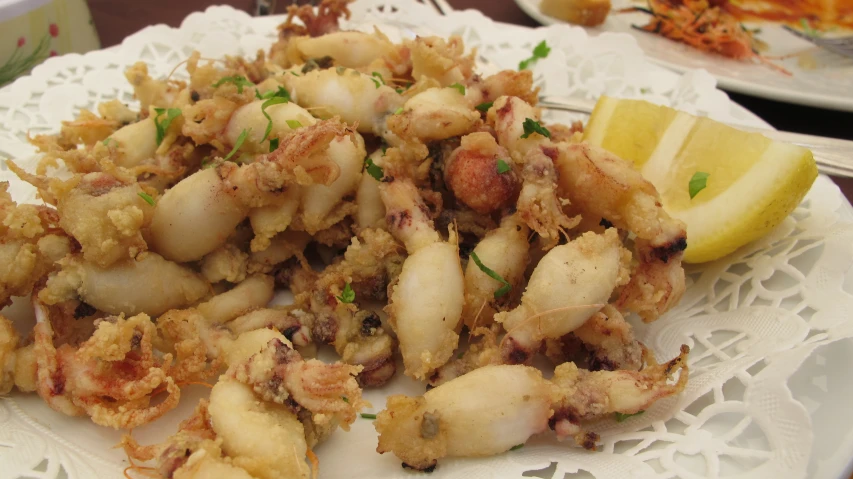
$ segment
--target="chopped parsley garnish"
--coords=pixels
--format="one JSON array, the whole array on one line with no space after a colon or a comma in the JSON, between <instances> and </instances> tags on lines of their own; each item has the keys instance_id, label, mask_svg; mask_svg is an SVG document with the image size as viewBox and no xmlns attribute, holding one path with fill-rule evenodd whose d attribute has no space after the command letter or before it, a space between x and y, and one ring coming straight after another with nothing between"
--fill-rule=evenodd
<instances>
[{"instance_id":1,"label":"chopped parsley garnish","mask_svg":"<svg viewBox=\"0 0 853 479\"><path fill-rule=\"evenodd\" d=\"M297 120L286 120L286 124L292 129L296 129L302 127L303 125Z\"/></svg>"},{"instance_id":2,"label":"chopped parsley garnish","mask_svg":"<svg viewBox=\"0 0 853 479\"><path fill-rule=\"evenodd\" d=\"M705 172L696 172L691 178L688 185L690 198L692 199L701 191L706 188L707 184L707 180L710 175Z\"/></svg>"},{"instance_id":3,"label":"chopped parsley garnish","mask_svg":"<svg viewBox=\"0 0 853 479\"><path fill-rule=\"evenodd\" d=\"M156 142L158 146L161 144L172 121L177 117L181 115L181 110L177 108L171 108L167 109L159 108L154 108L155 113L156 115L154 120L156 131ZM165 112L166 118L161 121L160 118Z\"/></svg>"},{"instance_id":4,"label":"chopped parsley garnish","mask_svg":"<svg viewBox=\"0 0 853 479\"><path fill-rule=\"evenodd\" d=\"M377 416L376 414L362 413L359 415L364 419L374 420L378 417Z\"/></svg>"},{"instance_id":5,"label":"chopped parsley garnish","mask_svg":"<svg viewBox=\"0 0 853 479\"><path fill-rule=\"evenodd\" d=\"M378 181L380 181L384 177L384 173L381 167L375 164L371 158L367 157L365 160L365 169L368 174Z\"/></svg>"},{"instance_id":6,"label":"chopped parsley garnish","mask_svg":"<svg viewBox=\"0 0 853 479\"><path fill-rule=\"evenodd\" d=\"M272 152L278 149L280 141L278 138L270 138L269 152Z\"/></svg>"},{"instance_id":7,"label":"chopped parsley garnish","mask_svg":"<svg viewBox=\"0 0 853 479\"><path fill-rule=\"evenodd\" d=\"M498 173L503 174L508 172L512 170L510 166L507 162L502 159L498 159L497 162L497 169Z\"/></svg>"},{"instance_id":8,"label":"chopped parsley garnish","mask_svg":"<svg viewBox=\"0 0 853 479\"><path fill-rule=\"evenodd\" d=\"M111 142L116 144L116 146L118 146L118 142L112 138L110 137L106 137L102 142L103 145L109 147Z\"/></svg>"},{"instance_id":9,"label":"chopped parsley garnish","mask_svg":"<svg viewBox=\"0 0 853 479\"><path fill-rule=\"evenodd\" d=\"M224 159L226 161L230 159L239 149L242 145L246 139L251 129L244 129L239 136L232 149Z\"/></svg>"},{"instance_id":10,"label":"chopped parsley garnish","mask_svg":"<svg viewBox=\"0 0 853 479\"><path fill-rule=\"evenodd\" d=\"M262 113L268 121L267 125L265 129L264 135L261 140L261 142L265 141L269 136L272 130L273 124L272 119L266 110L269 107L278 104L288 103L288 99L283 97L273 97L263 102L261 106L261 111ZM289 119L288 122L289 125Z\"/></svg>"},{"instance_id":11,"label":"chopped parsley garnish","mask_svg":"<svg viewBox=\"0 0 853 479\"><path fill-rule=\"evenodd\" d=\"M403 107L400 107L396 110L395 110L394 114L399 114L403 113Z\"/></svg>"},{"instance_id":12,"label":"chopped parsley garnish","mask_svg":"<svg viewBox=\"0 0 853 479\"><path fill-rule=\"evenodd\" d=\"M259 90L255 89L255 98L265 100L275 97L280 97L285 98L290 102L290 96L288 91L283 87L279 86L277 90L271 90L261 94Z\"/></svg>"},{"instance_id":13,"label":"chopped parsley garnish","mask_svg":"<svg viewBox=\"0 0 853 479\"><path fill-rule=\"evenodd\" d=\"M510 451L518 450L524 446L523 442L522 444L518 444L510 448Z\"/></svg>"},{"instance_id":14,"label":"chopped parsley garnish","mask_svg":"<svg viewBox=\"0 0 853 479\"><path fill-rule=\"evenodd\" d=\"M640 415L644 413L643 409L639 412L631 414L625 414L617 412L613 413L615 414L615 418L617 422L622 422L631 417Z\"/></svg>"},{"instance_id":15,"label":"chopped parsley garnish","mask_svg":"<svg viewBox=\"0 0 853 479\"><path fill-rule=\"evenodd\" d=\"M536 62L538 59L542 59L547 57L551 50L551 48L547 46L546 40L544 40L534 47L531 57L527 59L520 62L518 68L520 70L524 70L528 68L531 64Z\"/></svg>"},{"instance_id":16,"label":"chopped parsley garnish","mask_svg":"<svg viewBox=\"0 0 853 479\"><path fill-rule=\"evenodd\" d=\"M380 73L375 71L370 75L372 76L371 80L374 82L377 89L382 85L386 85L384 79Z\"/></svg>"},{"instance_id":17,"label":"chopped parsley garnish","mask_svg":"<svg viewBox=\"0 0 853 479\"><path fill-rule=\"evenodd\" d=\"M481 112L486 112L493 106L493 102L486 102L478 104L474 108Z\"/></svg>"},{"instance_id":18,"label":"chopped parsley garnish","mask_svg":"<svg viewBox=\"0 0 853 479\"><path fill-rule=\"evenodd\" d=\"M465 86L464 86L457 82L451 85L450 84L450 88L453 88L457 90L460 94L464 96L466 91Z\"/></svg>"},{"instance_id":19,"label":"chopped parsley garnish","mask_svg":"<svg viewBox=\"0 0 853 479\"><path fill-rule=\"evenodd\" d=\"M511 289L511 285L507 281L494 271L484 265L480 260L475 252L471 252L470 257L473 260L480 270L493 279L503 284L501 287L494 292L494 298L497 299L507 294Z\"/></svg>"},{"instance_id":20,"label":"chopped parsley garnish","mask_svg":"<svg viewBox=\"0 0 853 479\"><path fill-rule=\"evenodd\" d=\"M294 71L290 71L290 73L294 76L298 77L300 76L302 75L300 75Z\"/></svg>"},{"instance_id":21,"label":"chopped parsley garnish","mask_svg":"<svg viewBox=\"0 0 853 479\"><path fill-rule=\"evenodd\" d=\"M244 87L250 87L255 85L253 83L243 76L236 75L234 76L227 76L222 78L218 81L212 85L215 89L222 85L228 83L234 84L237 88L239 94L242 94Z\"/></svg>"},{"instance_id":22,"label":"chopped parsley garnish","mask_svg":"<svg viewBox=\"0 0 853 479\"><path fill-rule=\"evenodd\" d=\"M139 196L150 205L153 206L155 205L155 201L151 196L144 192L139 192L138 195Z\"/></svg>"},{"instance_id":23,"label":"chopped parsley garnish","mask_svg":"<svg viewBox=\"0 0 853 479\"><path fill-rule=\"evenodd\" d=\"M524 134L520 138L524 139L529 137L532 133L537 133L549 138L551 137L549 130L544 127L538 122L530 118L526 118L523 123L523 128Z\"/></svg>"},{"instance_id":24,"label":"chopped parsley garnish","mask_svg":"<svg viewBox=\"0 0 853 479\"><path fill-rule=\"evenodd\" d=\"M346 283L341 295L335 297L342 303L348 304L352 303L355 299L355 293L352 288L350 283Z\"/></svg>"},{"instance_id":25,"label":"chopped parsley garnish","mask_svg":"<svg viewBox=\"0 0 853 479\"><path fill-rule=\"evenodd\" d=\"M345 403L349 403L349 399L345 396L341 396L341 398Z\"/></svg>"}]
</instances>

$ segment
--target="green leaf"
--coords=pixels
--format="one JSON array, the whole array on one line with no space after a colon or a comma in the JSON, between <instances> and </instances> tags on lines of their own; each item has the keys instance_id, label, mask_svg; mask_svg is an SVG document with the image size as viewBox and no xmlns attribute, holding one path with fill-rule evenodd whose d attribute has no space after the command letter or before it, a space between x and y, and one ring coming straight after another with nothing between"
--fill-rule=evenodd
<instances>
[{"instance_id":1,"label":"green leaf","mask_svg":"<svg viewBox=\"0 0 853 479\"><path fill-rule=\"evenodd\" d=\"M365 158L365 169L368 174L378 181L381 181L384 176L383 170L380 166L376 165L370 157Z\"/></svg>"},{"instance_id":2,"label":"green leaf","mask_svg":"<svg viewBox=\"0 0 853 479\"><path fill-rule=\"evenodd\" d=\"M355 299L355 293L352 288L350 283L346 283L341 295L340 296L336 296L339 301L343 303L348 304L352 303Z\"/></svg>"},{"instance_id":3,"label":"green leaf","mask_svg":"<svg viewBox=\"0 0 853 479\"><path fill-rule=\"evenodd\" d=\"M524 133L520 138L524 139L529 137L532 133L537 133L549 138L551 137L550 132L538 122L530 118L526 118L523 123L523 127Z\"/></svg>"},{"instance_id":4,"label":"green leaf","mask_svg":"<svg viewBox=\"0 0 853 479\"><path fill-rule=\"evenodd\" d=\"M294 71L290 71L290 73L294 76L298 77L300 76L302 75L300 75Z\"/></svg>"},{"instance_id":5,"label":"green leaf","mask_svg":"<svg viewBox=\"0 0 853 479\"><path fill-rule=\"evenodd\" d=\"M384 79L380 73L376 71L372 72L371 76L376 78L371 78L371 80L375 83L377 90L381 85L385 85Z\"/></svg>"},{"instance_id":6,"label":"green leaf","mask_svg":"<svg viewBox=\"0 0 853 479\"><path fill-rule=\"evenodd\" d=\"M378 417L377 416L376 414L362 413L359 415L364 419L374 420Z\"/></svg>"},{"instance_id":7,"label":"green leaf","mask_svg":"<svg viewBox=\"0 0 853 479\"><path fill-rule=\"evenodd\" d=\"M238 150L242 145L246 139L251 129L244 129L239 136L232 149L224 159L226 161L230 159Z\"/></svg>"},{"instance_id":8,"label":"green leaf","mask_svg":"<svg viewBox=\"0 0 853 479\"><path fill-rule=\"evenodd\" d=\"M457 90L460 94L464 96L466 91L466 87L457 82L451 85L450 84L450 88L453 88Z\"/></svg>"},{"instance_id":9,"label":"green leaf","mask_svg":"<svg viewBox=\"0 0 853 479\"><path fill-rule=\"evenodd\" d=\"M349 403L349 399L345 396L341 396L342 400L346 403Z\"/></svg>"},{"instance_id":10,"label":"green leaf","mask_svg":"<svg viewBox=\"0 0 853 479\"><path fill-rule=\"evenodd\" d=\"M222 78L218 81L212 85L215 89L222 85L228 83L234 84L237 88L239 94L242 94L244 87L250 87L255 85L253 83L243 76L237 75L232 76L227 76Z\"/></svg>"},{"instance_id":11,"label":"green leaf","mask_svg":"<svg viewBox=\"0 0 853 479\"><path fill-rule=\"evenodd\" d=\"M286 124L292 129L296 129L302 127L303 125L297 120L286 120Z\"/></svg>"},{"instance_id":12,"label":"green leaf","mask_svg":"<svg viewBox=\"0 0 853 479\"><path fill-rule=\"evenodd\" d=\"M707 184L707 180L710 175L705 172L696 172L691 178L688 186L690 198L692 199L701 191L706 188Z\"/></svg>"},{"instance_id":13,"label":"green leaf","mask_svg":"<svg viewBox=\"0 0 853 479\"><path fill-rule=\"evenodd\" d=\"M276 92L270 91L260 96L257 89L255 90L256 96L260 99L265 99L264 103L261 106L261 112L268 121L264 135L261 140L261 142L266 140L271 132L273 125L272 119L266 110L269 107L278 104L288 103L290 100L290 96L286 89L280 86Z\"/></svg>"},{"instance_id":14,"label":"green leaf","mask_svg":"<svg viewBox=\"0 0 853 479\"><path fill-rule=\"evenodd\" d=\"M512 170L510 166L507 162L502 159L498 159L497 162L497 169L498 173L503 174L508 172Z\"/></svg>"},{"instance_id":15,"label":"green leaf","mask_svg":"<svg viewBox=\"0 0 853 479\"><path fill-rule=\"evenodd\" d=\"M161 144L172 121L177 117L181 115L181 110L177 108L171 108L167 109L159 108L154 108L155 113L156 115L154 120L156 131L156 142L158 146ZM164 120L160 121L160 117L165 113L166 117Z\"/></svg>"},{"instance_id":16,"label":"green leaf","mask_svg":"<svg viewBox=\"0 0 853 479\"><path fill-rule=\"evenodd\" d=\"M275 97L281 97L285 98L290 102L290 96L287 90L283 87L279 86L277 90L270 90L262 94L260 93L258 89L255 89L255 98L263 100L269 99Z\"/></svg>"},{"instance_id":17,"label":"green leaf","mask_svg":"<svg viewBox=\"0 0 853 479\"><path fill-rule=\"evenodd\" d=\"M144 192L139 192L138 195L139 196L151 206L155 206L155 201L151 196Z\"/></svg>"},{"instance_id":18,"label":"green leaf","mask_svg":"<svg viewBox=\"0 0 853 479\"><path fill-rule=\"evenodd\" d=\"M109 147L111 142L116 144L116 146L118 146L118 142L112 138L110 137L106 137L102 142L103 145Z\"/></svg>"},{"instance_id":19,"label":"green leaf","mask_svg":"<svg viewBox=\"0 0 853 479\"><path fill-rule=\"evenodd\" d=\"M518 444L510 448L510 451L512 451L520 449L524 446L523 442L522 444Z\"/></svg>"},{"instance_id":20,"label":"green leaf","mask_svg":"<svg viewBox=\"0 0 853 479\"><path fill-rule=\"evenodd\" d=\"M280 141L278 138L271 138L270 141L269 152L272 152L278 149Z\"/></svg>"},{"instance_id":21,"label":"green leaf","mask_svg":"<svg viewBox=\"0 0 853 479\"><path fill-rule=\"evenodd\" d=\"M494 298L497 299L507 294L511 289L511 285L507 281L494 271L484 265L480 260L475 252L471 252L470 257L473 260L480 270L493 279L502 283L504 285L494 292Z\"/></svg>"},{"instance_id":22,"label":"green leaf","mask_svg":"<svg viewBox=\"0 0 853 479\"><path fill-rule=\"evenodd\" d=\"M399 107L398 109L394 111L394 114L399 114L403 113L403 107Z\"/></svg>"},{"instance_id":23,"label":"green leaf","mask_svg":"<svg viewBox=\"0 0 853 479\"><path fill-rule=\"evenodd\" d=\"M546 58L550 54L551 48L547 44L545 40L536 45L533 50L532 56L527 59L520 62L518 69L523 70L527 69L530 65L540 59Z\"/></svg>"},{"instance_id":24,"label":"green leaf","mask_svg":"<svg viewBox=\"0 0 853 479\"><path fill-rule=\"evenodd\" d=\"M622 422L631 417L640 415L644 413L643 409L641 411L631 414L625 414L617 412L614 413L616 421L621 423Z\"/></svg>"},{"instance_id":25,"label":"green leaf","mask_svg":"<svg viewBox=\"0 0 853 479\"><path fill-rule=\"evenodd\" d=\"M475 106L475 109L482 112L486 112L493 106L493 102L485 102Z\"/></svg>"}]
</instances>

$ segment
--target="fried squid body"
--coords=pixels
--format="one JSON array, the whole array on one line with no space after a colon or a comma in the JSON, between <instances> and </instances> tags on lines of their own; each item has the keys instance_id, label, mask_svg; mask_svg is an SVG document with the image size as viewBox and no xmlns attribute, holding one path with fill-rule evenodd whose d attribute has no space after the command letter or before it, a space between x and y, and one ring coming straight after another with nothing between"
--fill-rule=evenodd
<instances>
[{"instance_id":1,"label":"fried squid body","mask_svg":"<svg viewBox=\"0 0 853 479\"><path fill-rule=\"evenodd\" d=\"M193 417L181 424L179 431L162 444L142 447L128 435L123 438L122 444L131 456L141 460L156 460L158 472L166 477L206 479L212 477L275 479L285 478L304 479L316 476L311 449L327 437L339 426L345 429L355 420L358 410L366 405L354 376L360 371L359 367L341 364L325 364L316 360L304 360L281 334L247 336L242 347L242 357L238 356L212 389L209 401L201 403Z\"/></svg>"},{"instance_id":2,"label":"fried squid body","mask_svg":"<svg viewBox=\"0 0 853 479\"><path fill-rule=\"evenodd\" d=\"M380 435L377 452L392 452L413 469L428 470L436 465L436 459L447 456L486 456L498 454L526 441L530 436L547 430L552 402L556 400L555 389L534 367L498 365L481 368L430 390L421 397L392 396L387 399L387 409L378 415L375 426Z\"/></svg>"},{"instance_id":3,"label":"fried squid body","mask_svg":"<svg viewBox=\"0 0 853 479\"><path fill-rule=\"evenodd\" d=\"M447 362L458 344L459 336L458 332L464 303L464 280L454 234L446 242L441 240L426 212L426 208L416 188L409 180L396 179L389 183L383 183L380 190L386 209L386 221L393 235L404 244L410 255L405 261L391 296L387 310L391 317L391 323L398 337L407 375L423 380L433 371Z\"/></svg>"},{"instance_id":4,"label":"fried squid body","mask_svg":"<svg viewBox=\"0 0 853 479\"><path fill-rule=\"evenodd\" d=\"M566 244L551 249L538 263L527 285L519 306L511 311L495 314L495 320L503 324L507 332L502 342L501 351L503 362L513 364L529 362L545 338L559 338L583 325L591 316L606 305L615 288L628 280L627 265L631 254L623 248L615 230L610 229L601 235L589 232Z\"/></svg>"},{"instance_id":5,"label":"fried squid body","mask_svg":"<svg viewBox=\"0 0 853 479\"><path fill-rule=\"evenodd\" d=\"M391 396L374 424L379 436L378 453L393 452L407 467L430 472L442 457L473 457L499 454L524 443L534 435L553 428L559 439L572 438L576 444L594 450L599 436L583 429L583 422L601 418L614 413L633 414L646 409L659 399L681 392L686 385L688 373L686 363L687 349L684 345L680 355L665 364L656 364L651 358L643 371L588 371L577 368L572 362L558 367L552 381L544 380L538 369L521 365L489 365L442 384L419 397ZM669 384L677 372L678 379Z\"/></svg>"}]
</instances>

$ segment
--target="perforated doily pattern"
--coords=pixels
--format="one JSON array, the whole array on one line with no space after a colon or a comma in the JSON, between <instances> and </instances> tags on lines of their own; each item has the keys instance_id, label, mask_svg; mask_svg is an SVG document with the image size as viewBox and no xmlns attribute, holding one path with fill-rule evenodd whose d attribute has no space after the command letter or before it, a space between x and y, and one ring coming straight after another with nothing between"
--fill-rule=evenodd
<instances>
[{"instance_id":1,"label":"perforated doily pattern","mask_svg":"<svg viewBox=\"0 0 853 479\"><path fill-rule=\"evenodd\" d=\"M793 398L787 381L819 346L853 336L853 327L845 314L853 308L853 298L843 287L853 262L853 226L849 206L829 179L820 177L800 208L770 235L723 260L688 269L689 287L680 305L652 325L637 324L637 335L661 358L673 357L682 343L691 346L691 379L683 395L659 402L649 410L622 423L603 421L592 428L602 435L602 450L593 454L541 436L519 450L489 459L444 460L431 477L518 477L525 471L551 468L554 478L583 470L597 478L682 477L805 477L814 436L807 408ZM534 66L534 75L546 93L594 98L601 94L644 98L725 121L746 121L706 72L677 75L647 63L634 41L627 35L589 36L581 29L558 25L534 30L494 23L476 11L455 12L445 18L414 0L360 0L354 4L351 25L396 25L396 34L460 34L467 44L498 67L513 68L543 39L554 49ZM50 59L25 78L0 91L0 157L27 158L34 153L25 136L57 130L60 121L72 118L79 110L113 98L134 103L123 70L137 60L145 60L154 76L166 76L195 49L210 59L227 54L248 55L269 46L280 18L254 18L229 8L215 7L189 16L178 30L156 25L127 38L122 45L107 50ZM5 477L74 478L121 477L122 454L110 449L119 436L80 418L68 418L53 412L35 396L15 395L0 401L0 469ZM375 455L375 434L369 421L359 421L349 433L340 432L318 449L323 477L408 477L394 457ZM174 430L174 425L194 404L186 399L178 410L138 434L149 442ZM403 377L380 390L365 393L377 409L383 406L388 393L418 394L424 389ZM18 201L35 200L33 189L14 178L3 164L0 179L12 181L12 192Z\"/></svg>"}]
</instances>

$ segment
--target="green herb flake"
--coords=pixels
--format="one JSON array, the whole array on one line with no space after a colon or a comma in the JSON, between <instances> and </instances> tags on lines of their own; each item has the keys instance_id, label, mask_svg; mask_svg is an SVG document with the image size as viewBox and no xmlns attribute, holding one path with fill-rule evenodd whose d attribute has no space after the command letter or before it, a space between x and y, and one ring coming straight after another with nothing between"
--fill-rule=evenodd
<instances>
[{"instance_id":1,"label":"green herb flake","mask_svg":"<svg viewBox=\"0 0 853 479\"><path fill-rule=\"evenodd\" d=\"M298 77L300 76L302 75L300 75L294 71L290 71L290 73L294 76Z\"/></svg>"},{"instance_id":2,"label":"green herb flake","mask_svg":"<svg viewBox=\"0 0 853 479\"><path fill-rule=\"evenodd\" d=\"M524 446L523 442L522 444L518 444L510 448L510 451L512 451L520 449Z\"/></svg>"},{"instance_id":3,"label":"green herb flake","mask_svg":"<svg viewBox=\"0 0 853 479\"><path fill-rule=\"evenodd\" d=\"M614 413L616 421L621 423L622 422L631 417L640 415L644 413L643 409L641 411L631 414L625 414L617 412Z\"/></svg>"},{"instance_id":4,"label":"green herb flake","mask_svg":"<svg viewBox=\"0 0 853 479\"><path fill-rule=\"evenodd\" d=\"M481 112L486 112L493 106L493 102L484 102L475 106L475 110L476 109Z\"/></svg>"},{"instance_id":5,"label":"green herb flake","mask_svg":"<svg viewBox=\"0 0 853 479\"><path fill-rule=\"evenodd\" d=\"M385 85L384 79L380 73L375 71L370 75L374 77L370 79L375 83L377 90L381 85Z\"/></svg>"},{"instance_id":6,"label":"green herb flake","mask_svg":"<svg viewBox=\"0 0 853 479\"><path fill-rule=\"evenodd\" d=\"M362 419L374 420L377 418L377 414L361 413L360 415Z\"/></svg>"},{"instance_id":7,"label":"green herb flake","mask_svg":"<svg viewBox=\"0 0 853 479\"><path fill-rule=\"evenodd\" d=\"M475 252L471 252L470 257L473 260L480 270L493 279L503 284L501 287L494 292L494 298L497 299L507 294L511 289L511 285L507 281L494 271L484 265Z\"/></svg>"},{"instance_id":8,"label":"green herb flake","mask_svg":"<svg viewBox=\"0 0 853 479\"><path fill-rule=\"evenodd\" d=\"M345 403L349 403L349 399L345 396L341 396L341 398Z\"/></svg>"},{"instance_id":9,"label":"green herb flake","mask_svg":"<svg viewBox=\"0 0 853 479\"><path fill-rule=\"evenodd\" d=\"M236 75L234 76L227 76L222 78L218 81L212 85L215 89L222 85L228 83L234 84L237 88L239 94L243 94L243 87L250 87L255 85L253 83L243 76Z\"/></svg>"},{"instance_id":10,"label":"green herb flake","mask_svg":"<svg viewBox=\"0 0 853 479\"><path fill-rule=\"evenodd\" d=\"M523 127L524 133L520 138L524 139L528 138L532 133L537 133L544 136L550 139L551 135L550 132L538 122L530 118L526 118L523 123Z\"/></svg>"},{"instance_id":11,"label":"green herb flake","mask_svg":"<svg viewBox=\"0 0 853 479\"><path fill-rule=\"evenodd\" d=\"M270 138L269 152L272 152L278 149L280 141L278 138Z\"/></svg>"},{"instance_id":12,"label":"green herb flake","mask_svg":"<svg viewBox=\"0 0 853 479\"><path fill-rule=\"evenodd\" d=\"M151 196L144 192L139 192L138 195L139 196L151 206L155 206L155 201Z\"/></svg>"},{"instance_id":13,"label":"green herb flake","mask_svg":"<svg viewBox=\"0 0 853 479\"><path fill-rule=\"evenodd\" d=\"M118 142L112 138L110 137L106 137L102 142L103 145L109 147L110 145L110 143L115 143L116 146L118 146Z\"/></svg>"},{"instance_id":14,"label":"green herb flake","mask_svg":"<svg viewBox=\"0 0 853 479\"><path fill-rule=\"evenodd\" d=\"M395 88L395 90L398 94L402 94L405 90L405 89L401 87L399 87Z\"/></svg>"},{"instance_id":15,"label":"green herb flake","mask_svg":"<svg viewBox=\"0 0 853 479\"><path fill-rule=\"evenodd\" d=\"M403 107L399 107L398 109L394 111L394 114L398 115L402 113L403 113Z\"/></svg>"},{"instance_id":16,"label":"green herb flake","mask_svg":"<svg viewBox=\"0 0 853 479\"><path fill-rule=\"evenodd\" d=\"M261 142L265 141L269 136L273 127L273 123L272 119L266 110L268 108L274 105L288 103L290 100L290 96L287 90L280 86L277 91L273 92L271 91L259 96L256 89L256 96L260 99L265 99L264 103L261 106L261 111L268 122L263 136Z\"/></svg>"},{"instance_id":17,"label":"green herb flake","mask_svg":"<svg viewBox=\"0 0 853 479\"><path fill-rule=\"evenodd\" d=\"M706 188L707 184L707 180L710 174L705 172L696 172L691 178L689 182L688 188L690 197L692 199L701 191Z\"/></svg>"},{"instance_id":18,"label":"green herb flake","mask_svg":"<svg viewBox=\"0 0 853 479\"><path fill-rule=\"evenodd\" d=\"M533 50L532 56L527 59L520 62L518 68L519 70L523 70L527 69L530 65L540 59L546 58L550 54L551 48L547 44L545 40L536 45Z\"/></svg>"},{"instance_id":19,"label":"green herb flake","mask_svg":"<svg viewBox=\"0 0 853 479\"><path fill-rule=\"evenodd\" d=\"M382 168L374 163L370 157L365 158L365 169L368 174L378 181L381 181L384 176L384 172Z\"/></svg>"},{"instance_id":20,"label":"green herb flake","mask_svg":"<svg viewBox=\"0 0 853 479\"><path fill-rule=\"evenodd\" d=\"M299 128L303 126L298 120L286 120L286 123L290 129L295 129Z\"/></svg>"},{"instance_id":21,"label":"green herb flake","mask_svg":"<svg viewBox=\"0 0 853 479\"><path fill-rule=\"evenodd\" d=\"M510 166L507 162L502 159L498 159L497 162L497 170L499 174L504 174L512 170Z\"/></svg>"},{"instance_id":22,"label":"green herb flake","mask_svg":"<svg viewBox=\"0 0 853 479\"><path fill-rule=\"evenodd\" d=\"M342 75L345 73L346 69L346 67L342 66L338 66L337 68L336 66L336 72L339 74L337 75Z\"/></svg>"},{"instance_id":23,"label":"green herb flake","mask_svg":"<svg viewBox=\"0 0 853 479\"><path fill-rule=\"evenodd\" d=\"M224 159L224 161L228 161L239 149L245 141L251 129L244 129L239 136L232 149Z\"/></svg>"},{"instance_id":24,"label":"green herb flake","mask_svg":"<svg viewBox=\"0 0 853 479\"><path fill-rule=\"evenodd\" d=\"M355 299L355 293L352 288L350 283L346 283L341 295L340 296L336 296L339 301L343 303L348 304L352 303Z\"/></svg>"},{"instance_id":25,"label":"green herb flake","mask_svg":"<svg viewBox=\"0 0 853 479\"><path fill-rule=\"evenodd\" d=\"M167 109L159 108L154 108L156 116L155 116L154 120L156 131L156 142L158 146L161 144L172 121L176 118L181 115L181 110L177 108L171 108ZM166 118L161 121L160 118L165 112Z\"/></svg>"},{"instance_id":26,"label":"green herb flake","mask_svg":"<svg viewBox=\"0 0 853 479\"><path fill-rule=\"evenodd\" d=\"M450 84L450 88L457 90L460 94L464 96L467 88L458 82L451 85Z\"/></svg>"}]
</instances>

